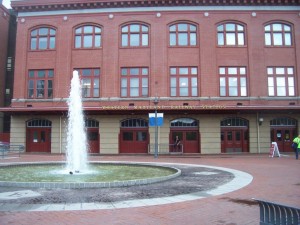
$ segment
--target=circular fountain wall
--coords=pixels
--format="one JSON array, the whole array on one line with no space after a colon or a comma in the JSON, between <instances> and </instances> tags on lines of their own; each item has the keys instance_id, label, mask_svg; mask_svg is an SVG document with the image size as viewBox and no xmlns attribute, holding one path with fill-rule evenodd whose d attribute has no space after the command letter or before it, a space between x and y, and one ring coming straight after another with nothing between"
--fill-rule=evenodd
<instances>
[{"instance_id":1,"label":"circular fountain wall","mask_svg":"<svg viewBox=\"0 0 300 225\"><path fill-rule=\"evenodd\" d=\"M0 167L0 186L26 187L39 188L67 188L71 189L84 188L96 188L117 187L121 187L150 184L165 181L180 176L181 172L179 169L173 167L148 164L128 163L102 163L98 162L88 164L89 169L88 170L70 174L70 171L66 170L64 163L35 163L6 165Z\"/></svg>"}]
</instances>

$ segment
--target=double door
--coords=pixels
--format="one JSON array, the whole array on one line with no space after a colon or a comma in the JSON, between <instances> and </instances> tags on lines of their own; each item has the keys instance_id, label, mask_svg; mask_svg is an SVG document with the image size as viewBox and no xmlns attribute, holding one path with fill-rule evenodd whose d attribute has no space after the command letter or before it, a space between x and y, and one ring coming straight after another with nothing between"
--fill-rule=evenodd
<instances>
[{"instance_id":1,"label":"double door","mask_svg":"<svg viewBox=\"0 0 300 225\"><path fill-rule=\"evenodd\" d=\"M27 136L26 141L26 151L29 152L45 152L50 153L51 151L51 128L43 127L33 127L31 128L27 128L27 133L26 131Z\"/></svg>"},{"instance_id":2,"label":"double door","mask_svg":"<svg viewBox=\"0 0 300 225\"><path fill-rule=\"evenodd\" d=\"M132 153L136 154L143 153L148 153L148 147L149 139L148 128L132 129L123 128L120 132L120 145L119 150L120 148L120 153Z\"/></svg>"},{"instance_id":3,"label":"double door","mask_svg":"<svg viewBox=\"0 0 300 225\"><path fill-rule=\"evenodd\" d=\"M194 153L200 153L199 134L199 133L198 129L192 130L194 129L185 130L177 129L173 129L175 130L171 130L170 139L170 147L169 151L172 152ZM174 146L174 145L176 137L177 135L180 141L180 145L178 146Z\"/></svg>"},{"instance_id":4,"label":"double door","mask_svg":"<svg viewBox=\"0 0 300 225\"><path fill-rule=\"evenodd\" d=\"M230 153L247 152L249 151L248 144L248 130L245 128L237 128L233 129L229 128L222 128L221 131L221 152L224 153Z\"/></svg>"},{"instance_id":5,"label":"double door","mask_svg":"<svg viewBox=\"0 0 300 225\"><path fill-rule=\"evenodd\" d=\"M291 147L292 142L293 140L297 135L296 128L294 127L275 127L271 128L271 142L277 142L278 147L280 152L292 152L293 150Z\"/></svg>"}]
</instances>

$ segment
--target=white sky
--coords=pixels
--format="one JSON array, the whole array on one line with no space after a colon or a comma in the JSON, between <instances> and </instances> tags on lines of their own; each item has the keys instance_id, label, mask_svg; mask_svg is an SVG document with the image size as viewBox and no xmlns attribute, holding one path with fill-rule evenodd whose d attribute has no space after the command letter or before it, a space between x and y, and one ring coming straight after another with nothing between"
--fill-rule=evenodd
<instances>
[{"instance_id":1,"label":"white sky","mask_svg":"<svg viewBox=\"0 0 300 225\"><path fill-rule=\"evenodd\" d=\"M10 5L10 0L3 0L2 3L6 8L11 8ZM1 3L0 2L0 4L1 4Z\"/></svg>"}]
</instances>

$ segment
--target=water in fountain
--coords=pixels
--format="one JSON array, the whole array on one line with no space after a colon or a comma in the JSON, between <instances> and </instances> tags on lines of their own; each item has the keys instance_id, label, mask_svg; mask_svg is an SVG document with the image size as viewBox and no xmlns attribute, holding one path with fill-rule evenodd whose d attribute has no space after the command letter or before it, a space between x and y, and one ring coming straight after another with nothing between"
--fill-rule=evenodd
<instances>
[{"instance_id":1,"label":"water in fountain","mask_svg":"<svg viewBox=\"0 0 300 225\"><path fill-rule=\"evenodd\" d=\"M87 170L87 142L83 112L82 106L81 91L81 83L79 78L78 71L73 71L73 77L71 81L71 88L68 103L69 110L68 111L68 117L67 140L67 147L66 151L67 161L67 169L71 174L76 173L83 172Z\"/></svg>"}]
</instances>

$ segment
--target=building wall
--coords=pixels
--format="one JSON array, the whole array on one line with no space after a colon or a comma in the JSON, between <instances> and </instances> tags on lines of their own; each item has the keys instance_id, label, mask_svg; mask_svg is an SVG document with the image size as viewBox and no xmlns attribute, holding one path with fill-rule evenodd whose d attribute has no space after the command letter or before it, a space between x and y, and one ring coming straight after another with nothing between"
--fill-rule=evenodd
<instances>
[{"instance_id":1,"label":"building wall","mask_svg":"<svg viewBox=\"0 0 300 225\"><path fill-rule=\"evenodd\" d=\"M7 55L9 27L9 22L10 16L8 10L0 3L0 54L0 107L4 107L5 86L5 82L6 66ZM4 115L0 111L0 132L3 132L3 119Z\"/></svg>"},{"instance_id":2,"label":"building wall","mask_svg":"<svg viewBox=\"0 0 300 225\"><path fill-rule=\"evenodd\" d=\"M275 106L282 110L292 102L299 107L300 69L300 16L298 11L273 11L271 6L252 14L258 8L253 7L248 10L212 10L208 12L200 10L162 11L159 17L158 10L130 12L123 9L110 12L88 13L83 13L79 10L73 14L59 14L54 11L53 15L41 15L19 14L18 21L15 76L14 91L12 107L23 108L25 113L27 108L36 109L35 116L39 118L45 118L52 121L52 128L51 153L64 153L66 144L66 118L45 113L39 115L38 111L48 106L51 111L62 106L66 107L72 73L73 68L101 68L100 99L85 99L83 104L87 108L107 106L120 107L133 103L137 106L153 106L153 98L156 96L160 98L159 106L181 106L187 102L189 106L210 105L234 107L233 110L220 113L217 109L207 113L199 110L199 114L195 113L189 114L183 110L176 110L165 112L165 125L159 128L159 143L165 144L169 143L170 127L170 120L181 117L189 117L199 120L200 141L199 146L202 154L215 153L220 153L220 121L226 117L233 116L241 117L249 121L249 153L265 153L269 151L270 143L270 120L276 117L289 117L289 114L281 111L271 111L263 115L264 121L260 127L257 122L257 117L261 107ZM138 117L148 120L148 112L141 110L116 112L112 115L98 111L90 112L88 116L100 122L100 154L119 154L119 144L120 121L127 118ZM149 96L145 98L120 98L120 71L121 67L149 67ZM199 94L196 98L188 97L170 97L170 78L169 69L173 66L193 66L198 67ZM247 97L220 97L218 68L221 66L245 66L247 70ZM295 97L269 97L266 70L267 66L287 66L295 68ZM30 69L54 69L54 98L49 100L27 99L27 74ZM237 22L246 26L246 46L240 47L217 47L216 29L217 25L225 21ZM276 21L291 24L293 31L293 47L264 47L264 25L272 21ZM121 48L120 30L122 26L134 22L145 24L150 27L149 38L150 47L134 48ZM169 47L169 24L183 21L197 25L197 37L198 47ZM98 49L74 49L74 28L86 22L102 26L102 47ZM51 26L57 30L56 39L56 50L30 51L30 30L41 25ZM29 115L12 115L11 142L16 143L26 144L26 120L33 118ZM252 107L257 111L241 112L236 103L240 103L244 106ZM154 143L154 128L150 126L150 144ZM292 117L300 121L299 109L292 112Z\"/></svg>"}]
</instances>

